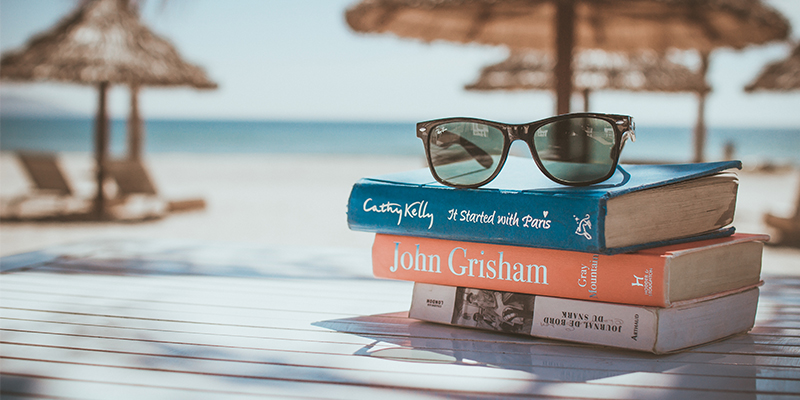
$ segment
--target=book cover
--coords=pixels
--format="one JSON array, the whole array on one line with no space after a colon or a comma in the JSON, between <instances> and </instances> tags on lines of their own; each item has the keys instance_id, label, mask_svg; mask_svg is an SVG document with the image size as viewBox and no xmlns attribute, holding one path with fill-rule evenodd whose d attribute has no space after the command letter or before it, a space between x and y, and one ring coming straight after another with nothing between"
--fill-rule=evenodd
<instances>
[{"instance_id":1,"label":"book cover","mask_svg":"<svg viewBox=\"0 0 800 400\"><path fill-rule=\"evenodd\" d=\"M431 322L583 343L616 347L659 354L672 352L710 342L749 330L754 324L759 292L756 284L695 301L691 301L668 308L662 308L592 302L472 288L415 283L408 317Z\"/></svg>"},{"instance_id":2,"label":"book cover","mask_svg":"<svg viewBox=\"0 0 800 400\"><path fill-rule=\"evenodd\" d=\"M769 236L737 233L731 236L643 250L638 252L612 255L504 245L394 235L376 234L372 250L373 273L375 277L452 286L457 286L594 301L665 307L675 302L700 297L757 283L760 279L763 242L768 240Z\"/></svg>"},{"instance_id":3,"label":"book cover","mask_svg":"<svg viewBox=\"0 0 800 400\"><path fill-rule=\"evenodd\" d=\"M406 172L361 179L353 187L348 201L347 218L350 229L373 232L559 249L612 254L694 239L701 235L716 237L732 234L734 228L726 227L733 219L736 187L730 185L683 205L677 202L687 196L659 192L658 198L664 200L656 203L649 199L615 208L622 218L627 214L638 216L630 220L622 220L621 233L638 229L639 235L634 235L633 242L607 246L605 232L608 203L633 193L646 191L717 174L725 170L741 168L739 161L709 163L664 165L625 165L607 182L585 187L568 187L551 182L538 171L532 160L510 156L502 172L487 186L476 189L454 189L435 182L427 168ZM681 237L646 239L648 233L657 233L669 226L684 227L704 218L708 219ZM694 207L700 210L695 216L687 213ZM639 237L649 241L642 243L634 242ZM720 203L709 207L713 201Z\"/></svg>"}]
</instances>

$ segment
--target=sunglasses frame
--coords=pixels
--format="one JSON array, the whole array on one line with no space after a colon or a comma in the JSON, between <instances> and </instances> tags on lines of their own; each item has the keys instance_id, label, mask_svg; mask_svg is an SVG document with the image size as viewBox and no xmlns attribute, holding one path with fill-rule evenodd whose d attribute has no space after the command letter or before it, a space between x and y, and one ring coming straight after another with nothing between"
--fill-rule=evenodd
<instances>
[{"instance_id":1,"label":"sunglasses frame","mask_svg":"<svg viewBox=\"0 0 800 400\"><path fill-rule=\"evenodd\" d=\"M500 173L507 159L511 144L517 140L522 140L527 144L535 162L541 172L550 179L557 183L570 186L585 186L604 181L610 178L616 170L621 152L627 139L635 143L635 124L631 116L614 114L588 113L568 113L532 122L519 124L510 124L476 118L462 117L448 118L424 121L416 124L416 134L424 143L427 163L434 178L443 185L459 188L476 188L488 184ZM610 123L615 133L615 145L612 149L613 163L608 173L604 176L594 180L583 182L573 182L565 181L554 176L544 168L533 142L534 134L538 129L545 125L574 118L591 118L603 120ZM432 162L430 148L430 131L437 125L457 122L467 122L484 124L496 128L504 134L504 143L500 162L490 177L478 183L466 185L455 184L447 182L438 176Z\"/></svg>"}]
</instances>

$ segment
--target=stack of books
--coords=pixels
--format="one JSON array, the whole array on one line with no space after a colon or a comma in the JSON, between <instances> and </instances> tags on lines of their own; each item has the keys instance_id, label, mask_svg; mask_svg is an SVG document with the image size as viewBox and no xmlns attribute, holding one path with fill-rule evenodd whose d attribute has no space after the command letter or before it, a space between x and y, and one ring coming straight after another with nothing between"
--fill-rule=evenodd
<instances>
[{"instance_id":1,"label":"stack of books","mask_svg":"<svg viewBox=\"0 0 800 400\"><path fill-rule=\"evenodd\" d=\"M739 161L672 165L626 165L606 182L586 187L567 187L552 182L536 171L530 159L510 157L497 179L478 189L454 189L435 182L427 168L361 179L352 188L347 209L350 229L376 233L372 253L374 276L415 282L409 317L426 321L658 353L674 352L748 331L754 324L759 292L762 250L766 235L734 233L733 222L738 186L735 170L742 167Z\"/></svg>"}]
</instances>

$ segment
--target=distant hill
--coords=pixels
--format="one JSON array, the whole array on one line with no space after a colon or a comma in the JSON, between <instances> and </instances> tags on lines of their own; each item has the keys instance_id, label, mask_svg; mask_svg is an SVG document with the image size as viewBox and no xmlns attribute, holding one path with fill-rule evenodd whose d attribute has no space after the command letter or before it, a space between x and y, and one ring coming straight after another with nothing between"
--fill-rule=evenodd
<instances>
[{"instance_id":1,"label":"distant hill","mask_svg":"<svg viewBox=\"0 0 800 400\"><path fill-rule=\"evenodd\" d=\"M7 117L85 117L79 113L48 102L12 94L4 94L0 93L0 116Z\"/></svg>"}]
</instances>

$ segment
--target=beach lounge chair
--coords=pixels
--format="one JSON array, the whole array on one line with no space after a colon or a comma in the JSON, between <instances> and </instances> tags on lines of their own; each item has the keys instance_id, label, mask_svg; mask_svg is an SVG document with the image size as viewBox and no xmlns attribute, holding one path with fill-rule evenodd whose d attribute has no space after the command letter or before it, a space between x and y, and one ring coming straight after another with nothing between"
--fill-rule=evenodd
<instances>
[{"instance_id":1,"label":"beach lounge chair","mask_svg":"<svg viewBox=\"0 0 800 400\"><path fill-rule=\"evenodd\" d=\"M74 198L74 192L68 180L60 167L56 154L41 152L20 152L16 155L24 172L31 184L30 192L13 198L4 205L2 214L5 219L22 218L22 204L36 200L36 204L32 206L33 210L26 211L26 214L33 214L39 217L64 215L77 207L82 211L88 203L84 200Z\"/></svg>"},{"instance_id":2,"label":"beach lounge chair","mask_svg":"<svg viewBox=\"0 0 800 400\"><path fill-rule=\"evenodd\" d=\"M73 195L73 191L65 176L62 172L55 154L47 153L17 153L17 156L20 161L23 168L34 185L34 189L38 192L62 197Z\"/></svg>"},{"instance_id":3,"label":"beach lounge chair","mask_svg":"<svg viewBox=\"0 0 800 400\"><path fill-rule=\"evenodd\" d=\"M117 185L117 199L123 200L133 195L141 194L142 195L155 196L158 194L149 174L142 163L136 160L116 160L107 163L107 171Z\"/></svg>"},{"instance_id":4,"label":"beach lounge chair","mask_svg":"<svg viewBox=\"0 0 800 400\"><path fill-rule=\"evenodd\" d=\"M127 159L123 160L114 160L107 163L107 171L110 177L116 182L117 194L110 202L111 208L128 207L137 197L141 206L142 201L150 203L152 210L148 211L155 216L160 213L197 210L205 208L206 204L204 200L200 198L181 200L165 200L160 197L147 169L141 161L134 159Z\"/></svg>"},{"instance_id":5,"label":"beach lounge chair","mask_svg":"<svg viewBox=\"0 0 800 400\"><path fill-rule=\"evenodd\" d=\"M770 213L766 213L764 216L764 222L769 226L777 231L778 237L774 244L783 245L796 247L800 247L800 189L799 187L795 207L794 214L788 218L776 216Z\"/></svg>"}]
</instances>

